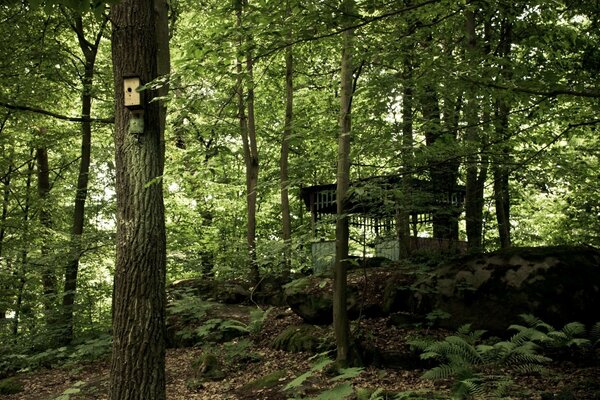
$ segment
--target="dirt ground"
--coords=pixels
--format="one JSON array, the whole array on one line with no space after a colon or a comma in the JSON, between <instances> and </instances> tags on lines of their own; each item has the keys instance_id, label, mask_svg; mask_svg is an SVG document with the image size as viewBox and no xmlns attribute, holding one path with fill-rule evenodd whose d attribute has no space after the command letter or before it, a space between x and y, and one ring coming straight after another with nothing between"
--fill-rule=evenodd
<instances>
[{"instance_id":1,"label":"dirt ground","mask_svg":"<svg viewBox=\"0 0 600 400\"><path fill-rule=\"evenodd\" d=\"M167 399L172 400L272 399L311 398L339 383L332 381L325 371L316 372L297 389L284 391L284 387L293 379L310 370L314 362L313 355L306 353L289 353L272 349L269 345L272 338L286 327L300 322L299 318L289 313L282 312L267 320L261 333L251 339L238 339L238 344L213 345L210 349L220 359L224 377L215 381L204 381L199 379L194 363L207 350L199 347L168 349L166 361L167 381ZM15 377L24 385L24 391L18 394L0 396L1 400L108 399L109 379L109 361L103 360L89 364L65 366L22 373ZM600 367L581 367L565 361L551 363L543 375L513 376L512 394L503 398L526 399L572 399L583 400L600 399ZM369 389L381 389L388 393L411 391L421 394L411 399L440 399L449 398L450 382L433 382L421 379L423 369L391 369L367 367L357 376L348 380L356 390ZM385 320L368 321L374 335L372 339L379 346L406 348L406 338L416 333L409 330L390 327ZM248 384L275 371L281 371L272 387L253 387ZM481 399L493 398L482 394Z\"/></svg>"}]
</instances>

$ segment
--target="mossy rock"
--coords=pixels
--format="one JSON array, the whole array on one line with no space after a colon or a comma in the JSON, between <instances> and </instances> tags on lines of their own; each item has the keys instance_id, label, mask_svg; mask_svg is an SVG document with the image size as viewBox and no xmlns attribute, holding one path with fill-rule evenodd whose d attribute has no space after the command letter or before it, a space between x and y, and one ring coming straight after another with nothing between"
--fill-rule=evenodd
<instances>
[{"instance_id":1,"label":"mossy rock","mask_svg":"<svg viewBox=\"0 0 600 400\"><path fill-rule=\"evenodd\" d=\"M19 393L24 390L23 385L15 378L9 378L0 380L0 395L7 395Z\"/></svg>"},{"instance_id":2,"label":"mossy rock","mask_svg":"<svg viewBox=\"0 0 600 400\"><path fill-rule=\"evenodd\" d=\"M302 318L306 323L318 325L330 325L333 321L333 299L332 280L328 278L310 277L304 277L286 284L284 293L286 302L293 312ZM347 291L347 307L350 318L358 316L359 302L359 291L357 287L348 286Z\"/></svg>"},{"instance_id":3,"label":"mossy rock","mask_svg":"<svg viewBox=\"0 0 600 400\"><path fill-rule=\"evenodd\" d=\"M243 390L253 390L270 388L274 387L278 385L287 378L287 370L277 370L269 374L259 378L243 386Z\"/></svg>"},{"instance_id":4,"label":"mossy rock","mask_svg":"<svg viewBox=\"0 0 600 400\"><path fill-rule=\"evenodd\" d=\"M215 355L209 353L205 353L192 362L191 366L194 373L196 379L201 380L209 380L216 381L221 380L225 377L225 373L221 370L219 361Z\"/></svg>"},{"instance_id":5,"label":"mossy rock","mask_svg":"<svg viewBox=\"0 0 600 400\"><path fill-rule=\"evenodd\" d=\"M308 325L301 325L299 326L291 326L287 328L282 332L273 340L272 345L273 348L289 352L300 352L304 351L309 352L315 352L321 350L325 347L328 347L326 339L327 335L323 329Z\"/></svg>"},{"instance_id":6,"label":"mossy rock","mask_svg":"<svg viewBox=\"0 0 600 400\"><path fill-rule=\"evenodd\" d=\"M555 246L556 247L517 248L485 254L467 256L448 263L437 269L433 280L428 283L434 289L431 293L433 309L439 309L453 315L440 323L443 328L455 329L464 324L471 323L474 329L481 329L501 333L511 324L518 320L518 314L531 314L554 326L559 327L573 321L591 324L600 319L600 275L600 251L591 247Z\"/></svg>"}]
</instances>

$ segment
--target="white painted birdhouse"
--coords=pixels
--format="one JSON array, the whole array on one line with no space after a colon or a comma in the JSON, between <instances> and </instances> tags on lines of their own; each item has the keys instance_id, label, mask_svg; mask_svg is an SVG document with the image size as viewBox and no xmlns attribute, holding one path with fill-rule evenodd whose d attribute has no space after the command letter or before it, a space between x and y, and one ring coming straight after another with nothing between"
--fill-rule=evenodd
<instances>
[{"instance_id":1,"label":"white painted birdhouse","mask_svg":"<svg viewBox=\"0 0 600 400\"><path fill-rule=\"evenodd\" d=\"M142 108L142 93L140 92L141 82L140 77L124 77L124 103L125 107L132 109L137 109Z\"/></svg>"}]
</instances>

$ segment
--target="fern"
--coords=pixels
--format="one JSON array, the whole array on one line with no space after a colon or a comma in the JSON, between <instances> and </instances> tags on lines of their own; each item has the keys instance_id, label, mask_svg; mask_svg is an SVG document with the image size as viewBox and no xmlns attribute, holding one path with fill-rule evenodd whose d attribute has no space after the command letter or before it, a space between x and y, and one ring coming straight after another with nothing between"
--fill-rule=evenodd
<instances>
[{"instance_id":1,"label":"fern","mask_svg":"<svg viewBox=\"0 0 600 400\"><path fill-rule=\"evenodd\" d=\"M595 346L599 346L600 344L600 321L594 324L590 331L590 337L591 343Z\"/></svg>"},{"instance_id":2,"label":"fern","mask_svg":"<svg viewBox=\"0 0 600 400\"><path fill-rule=\"evenodd\" d=\"M485 389L483 384L481 378L477 377L473 377L456 382L453 388L452 393L454 399L462 399L469 398L475 396L480 396L485 393Z\"/></svg>"},{"instance_id":3,"label":"fern","mask_svg":"<svg viewBox=\"0 0 600 400\"><path fill-rule=\"evenodd\" d=\"M550 329L548 325L532 318L526 323L537 327L514 325L510 329L519 331L510 340L498 342L492 345L486 344L477 344L483 335L484 331L471 331L468 325L462 327L458 330L457 335L451 335L440 341L433 342L424 348L425 341L421 340L411 343L412 347L420 348L422 352L421 359L435 360L441 363L422 374L423 379L438 380L454 379L452 394L454 399L464 399L494 392L494 386L505 385L507 381L501 373L486 383L482 377L488 375L489 371L503 371L507 368L520 373L538 373L543 370L542 365L551 359L538 353L540 346L537 342L545 342L553 340L546 334L538 329ZM571 330L577 332L578 326L571 326ZM506 391L505 387L501 390Z\"/></svg>"},{"instance_id":4,"label":"fern","mask_svg":"<svg viewBox=\"0 0 600 400\"><path fill-rule=\"evenodd\" d=\"M520 314L519 316L529 328L544 329L547 331L554 331L555 329L550 325L546 323L540 319L530 314Z\"/></svg>"},{"instance_id":5,"label":"fern","mask_svg":"<svg viewBox=\"0 0 600 400\"><path fill-rule=\"evenodd\" d=\"M349 383L343 383L321 393L316 397L311 398L317 400L335 400L344 399L354 394L353 386Z\"/></svg>"},{"instance_id":6,"label":"fern","mask_svg":"<svg viewBox=\"0 0 600 400\"><path fill-rule=\"evenodd\" d=\"M465 371L466 364L458 364L443 364L435 367L425 372L422 376L423 379L434 380L442 380L451 378L464 373Z\"/></svg>"}]
</instances>

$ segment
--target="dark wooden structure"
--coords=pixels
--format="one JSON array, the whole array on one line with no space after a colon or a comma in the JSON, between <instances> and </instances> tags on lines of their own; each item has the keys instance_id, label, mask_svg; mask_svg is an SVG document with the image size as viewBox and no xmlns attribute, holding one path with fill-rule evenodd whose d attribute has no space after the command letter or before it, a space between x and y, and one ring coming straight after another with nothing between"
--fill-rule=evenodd
<instances>
[{"instance_id":1,"label":"dark wooden structure","mask_svg":"<svg viewBox=\"0 0 600 400\"><path fill-rule=\"evenodd\" d=\"M372 230L378 235L381 231L391 229L395 226L397 213L402 208L410 214L410 220L414 233L418 224L432 223L436 215L443 214L458 218L464 206L465 192L464 186L456 186L452 188L434 188L430 181L425 180L413 179L407 189L403 188L400 176L377 176L359 180L351 183L349 194L346 207L350 215L351 224ZM314 229L317 223L324 215L336 215L336 184L332 183L300 188L300 195L306 207L310 211Z\"/></svg>"}]
</instances>

